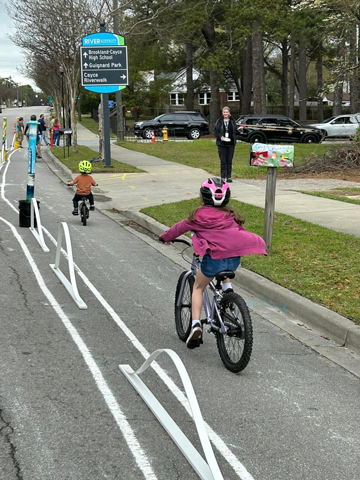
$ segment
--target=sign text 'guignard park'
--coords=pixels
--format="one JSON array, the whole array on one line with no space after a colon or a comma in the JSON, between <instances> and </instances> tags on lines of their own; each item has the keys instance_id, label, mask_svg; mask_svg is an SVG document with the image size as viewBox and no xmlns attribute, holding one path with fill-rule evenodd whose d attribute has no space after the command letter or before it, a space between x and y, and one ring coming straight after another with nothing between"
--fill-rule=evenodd
<instances>
[{"instance_id":1,"label":"sign text 'guignard park'","mask_svg":"<svg viewBox=\"0 0 360 480\"><path fill-rule=\"evenodd\" d=\"M100 93L108 93L115 92L124 88L129 84L128 71L127 46L126 48L123 36L108 32L100 32L83 37L80 49L81 67L81 82L84 87L89 90Z\"/></svg>"}]
</instances>

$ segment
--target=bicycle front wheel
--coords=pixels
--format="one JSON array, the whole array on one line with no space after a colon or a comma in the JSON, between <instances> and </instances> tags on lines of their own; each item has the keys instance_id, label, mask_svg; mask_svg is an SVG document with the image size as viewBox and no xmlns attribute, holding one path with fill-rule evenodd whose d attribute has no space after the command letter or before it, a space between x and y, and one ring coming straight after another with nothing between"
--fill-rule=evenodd
<instances>
[{"instance_id":1,"label":"bicycle front wheel","mask_svg":"<svg viewBox=\"0 0 360 480\"><path fill-rule=\"evenodd\" d=\"M249 310L245 302L241 296L233 292L224 295L220 305L221 318L228 331L224 334L216 331L217 346L220 356L226 368L232 372L237 373L243 370L249 363L252 351L253 339L253 335L252 322Z\"/></svg>"},{"instance_id":2,"label":"bicycle front wheel","mask_svg":"<svg viewBox=\"0 0 360 480\"><path fill-rule=\"evenodd\" d=\"M87 210L86 205L84 202L81 206L80 215L81 213L81 219L84 226L86 226L87 220Z\"/></svg>"},{"instance_id":3,"label":"bicycle front wheel","mask_svg":"<svg viewBox=\"0 0 360 480\"><path fill-rule=\"evenodd\" d=\"M186 341L190 333L192 321L191 307L192 305L192 296L194 281L193 275L190 275L186 278L185 282L182 296L179 303L179 299L181 288L182 283L184 277L187 272L182 272L179 278L176 289L175 302L175 320L176 330L179 337L182 341Z\"/></svg>"}]
</instances>

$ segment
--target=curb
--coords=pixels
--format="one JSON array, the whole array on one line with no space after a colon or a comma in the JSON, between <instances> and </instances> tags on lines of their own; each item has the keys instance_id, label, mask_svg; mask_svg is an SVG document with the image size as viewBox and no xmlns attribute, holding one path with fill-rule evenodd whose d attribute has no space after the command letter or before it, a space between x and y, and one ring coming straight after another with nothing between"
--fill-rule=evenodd
<instances>
[{"instance_id":1,"label":"curb","mask_svg":"<svg viewBox=\"0 0 360 480\"><path fill-rule=\"evenodd\" d=\"M51 151L46 150L45 152L41 152L49 155L50 159L50 160L58 169L62 171L62 173L68 176L72 179L72 171L65 165L59 160L57 158ZM45 162L47 160L46 158Z\"/></svg>"},{"instance_id":2,"label":"curb","mask_svg":"<svg viewBox=\"0 0 360 480\"><path fill-rule=\"evenodd\" d=\"M360 353L360 326L356 325L350 320L300 295L274 283L258 274L244 268L241 268L241 274L233 280L236 285L250 294L255 295L262 300L282 311L290 313L300 320L325 334L342 346L356 350ZM120 214L137 223L144 228L157 235L161 235L168 227L160 223L143 213L117 209ZM174 247L182 250L182 246L174 243ZM189 240L187 236L182 238Z\"/></svg>"}]
</instances>

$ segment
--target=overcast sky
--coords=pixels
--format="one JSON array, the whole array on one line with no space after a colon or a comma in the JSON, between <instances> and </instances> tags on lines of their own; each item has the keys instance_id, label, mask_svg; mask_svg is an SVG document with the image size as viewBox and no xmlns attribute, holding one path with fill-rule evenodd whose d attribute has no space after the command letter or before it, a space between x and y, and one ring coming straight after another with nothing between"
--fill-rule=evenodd
<instances>
[{"instance_id":1,"label":"overcast sky","mask_svg":"<svg viewBox=\"0 0 360 480\"><path fill-rule=\"evenodd\" d=\"M35 86L33 81L23 76L18 69L25 65L24 56L19 48L8 38L8 34L14 33L14 29L11 18L8 15L4 6L0 2L0 77L5 78L10 77L17 83L24 85L29 84L34 88ZM6 3L6 0L2 0L3 3Z\"/></svg>"}]
</instances>

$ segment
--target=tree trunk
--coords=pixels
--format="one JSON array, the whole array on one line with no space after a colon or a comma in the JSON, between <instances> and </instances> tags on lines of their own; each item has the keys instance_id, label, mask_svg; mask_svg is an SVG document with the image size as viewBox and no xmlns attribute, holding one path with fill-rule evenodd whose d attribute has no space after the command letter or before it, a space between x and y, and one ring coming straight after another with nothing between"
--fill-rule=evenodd
<instances>
[{"instance_id":1,"label":"tree trunk","mask_svg":"<svg viewBox=\"0 0 360 480\"><path fill-rule=\"evenodd\" d=\"M318 48L316 64L317 76L317 87L318 91L317 106L317 122L321 122L324 120L323 107L323 96L322 92L323 84L323 72L322 49L322 43L321 41Z\"/></svg>"},{"instance_id":2,"label":"tree trunk","mask_svg":"<svg viewBox=\"0 0 360 480\"><path fill-rule=\"evenodd\" d=\"M190 111L194 110L194 93L193 70L193 46L189 42L186 46L186 84L187 88L186 103L186 110Z\"/></svg>"},{"instance_id":3,"label":"tree trunk","mask_svg":"<svg viewBox=\"0 0 360 480\"><path fill-rule=\"evenodd\" d=\"M302 122L306 122L307 118L307 89L306 76L307 64L306 47L303 28L302 31L299 42L299 119L300 123Z\"/></svg>"},{"instance_id":4,"label":"tree trunk","mask_svg":"<svg viewBox=\"0 0 360 480\"><path fill-rule=\"evenodd\" d=\"M250 35L246 40L246 48L245 65L245 69L243 77L243 83L242 100L240 106L240 114L249 114L251 111L252 89L252 38Z\"/></svg>"},{"instance_id":5,"label":"tree trunk","mask_svg":"<svg viewBox=\"0 0 360 480\"><path fill-rule=\"evenodd\" d=\"M339 115L341 115L342 111L343 88L343 84L344 83L340 82L336 84L334 91L334 97L333 108L332 112L334 116Z\"/></svg>"},{"instance_id":6,"label":"tree trunk","mask_svg":"<svg viewBox=\"0 0 360 480\"><path fill-rule=\"evenodd\" d=\"M76 108L77 105L76 94L77 85L73 85L69 91L70 101L70 109L71 127L72 131L71 140L72 151L75 153L78 153L77 132Z\"/></svg>"},{"instance_id":7,"label":"tree trunk","mask_svg":"<svg viewBox=\"0 0 360 480\"><path fill-rule=\"evenodd\" d=\"M358 76L359 76L359 61L356 40L358 33L358 24L354 28L350 30L350 61L354 68L350 76L350 112L355 113L359 112L360 104L360 88Z\"/></svg>"},{"instance_id":8,"label":"tree trunk","mask_svg":"<svg viewBox=\"0 0 360 480\"><path fill-rule=\"evenodd\" d=\"M295 41L292 40L290 46L290 62L289 85L289 111L288 113L290 118L293 119L295 118L295 111L294 107L295 97Z\"/></svg>"},{"instance_id":9,"label":"tree trunk","mask_svg":"<svg viewBox=\"0 0 360 480\"><path fill-rule=\"evenodd\" d=\"M220 93L218 81L218 74L215 70L211 70L210 73L211 100L209 105L210 109L210 132L213 132L215 124L221 113L220 110ZM209 53L215 52L216 38L215 29L213 20L211 20L204 28L203 26L202 32L208 45Z\"/></svg>"},{"instance_id":10,"label":"tree trunk","mask_svg":"<svg viewBox=\"0 0 360 480\"><path fill-rule=\"evenodd\" d=\"M124 125L123 112L122 91L118 90L115 94L116 100L116 113L117 137L117 141L124 141ZM116 12L113 16L113 22L114 34L118 34L120 30L119 23L118 0L113 0L113 11Z\"/></svg>"},{"instance_id":11,"label":"tree trunk","mask_svg":"<svg viewBox=\"0 0 360 480\"><path fill-rule=\"evenodd\" d=\"M101 162L105 162L105 152L104 131L104 126L103 105L103 98L101 94L100 97L100 101L98 109L99 127L98 133L99 135L99 159Z\"/></svg>"},{"instance_id":12,"label":"tree trunk","mask_svg":"<svg viewBox=\"0 0 360 480\"><path fill-rule=\"evenodd\" d=\"M254 113L259 114L266 114L266 97L264 98L265 91L264 70L263 47L262 40L262 36L258 29L258 25L254 21L252 29L253 33L252 38L252 57L253 63L252 67L253 75L253 87L254 109Z\"/></svg>"},{"instance_id":13,"label":"tree trunk","mask_svg":"<svg viewBox=\"0 0 360 480\"><path fill-rule=\"evenodd\" d=\"M340 115L342 112L343 88L344 74L343 75L344 69L342 65L343 64L344 48L345 44L343 39L340 39L337 48L337 58L338 60L337 65L338 73L336 77L336 80L334 92L333 115Z\"/></svg>"},{"instance_id":14,"label":"tree trunk","mask_svg":"<svg viewBox=\"0 0 360 480\"><path fill-rule=\"evenodd\" d=\"M288 39L286 38L281 41L282 49L282 63L281 86L282 109L282 114L286 116L288 115L288 58Z\"/></svg>"}]
</instances>

